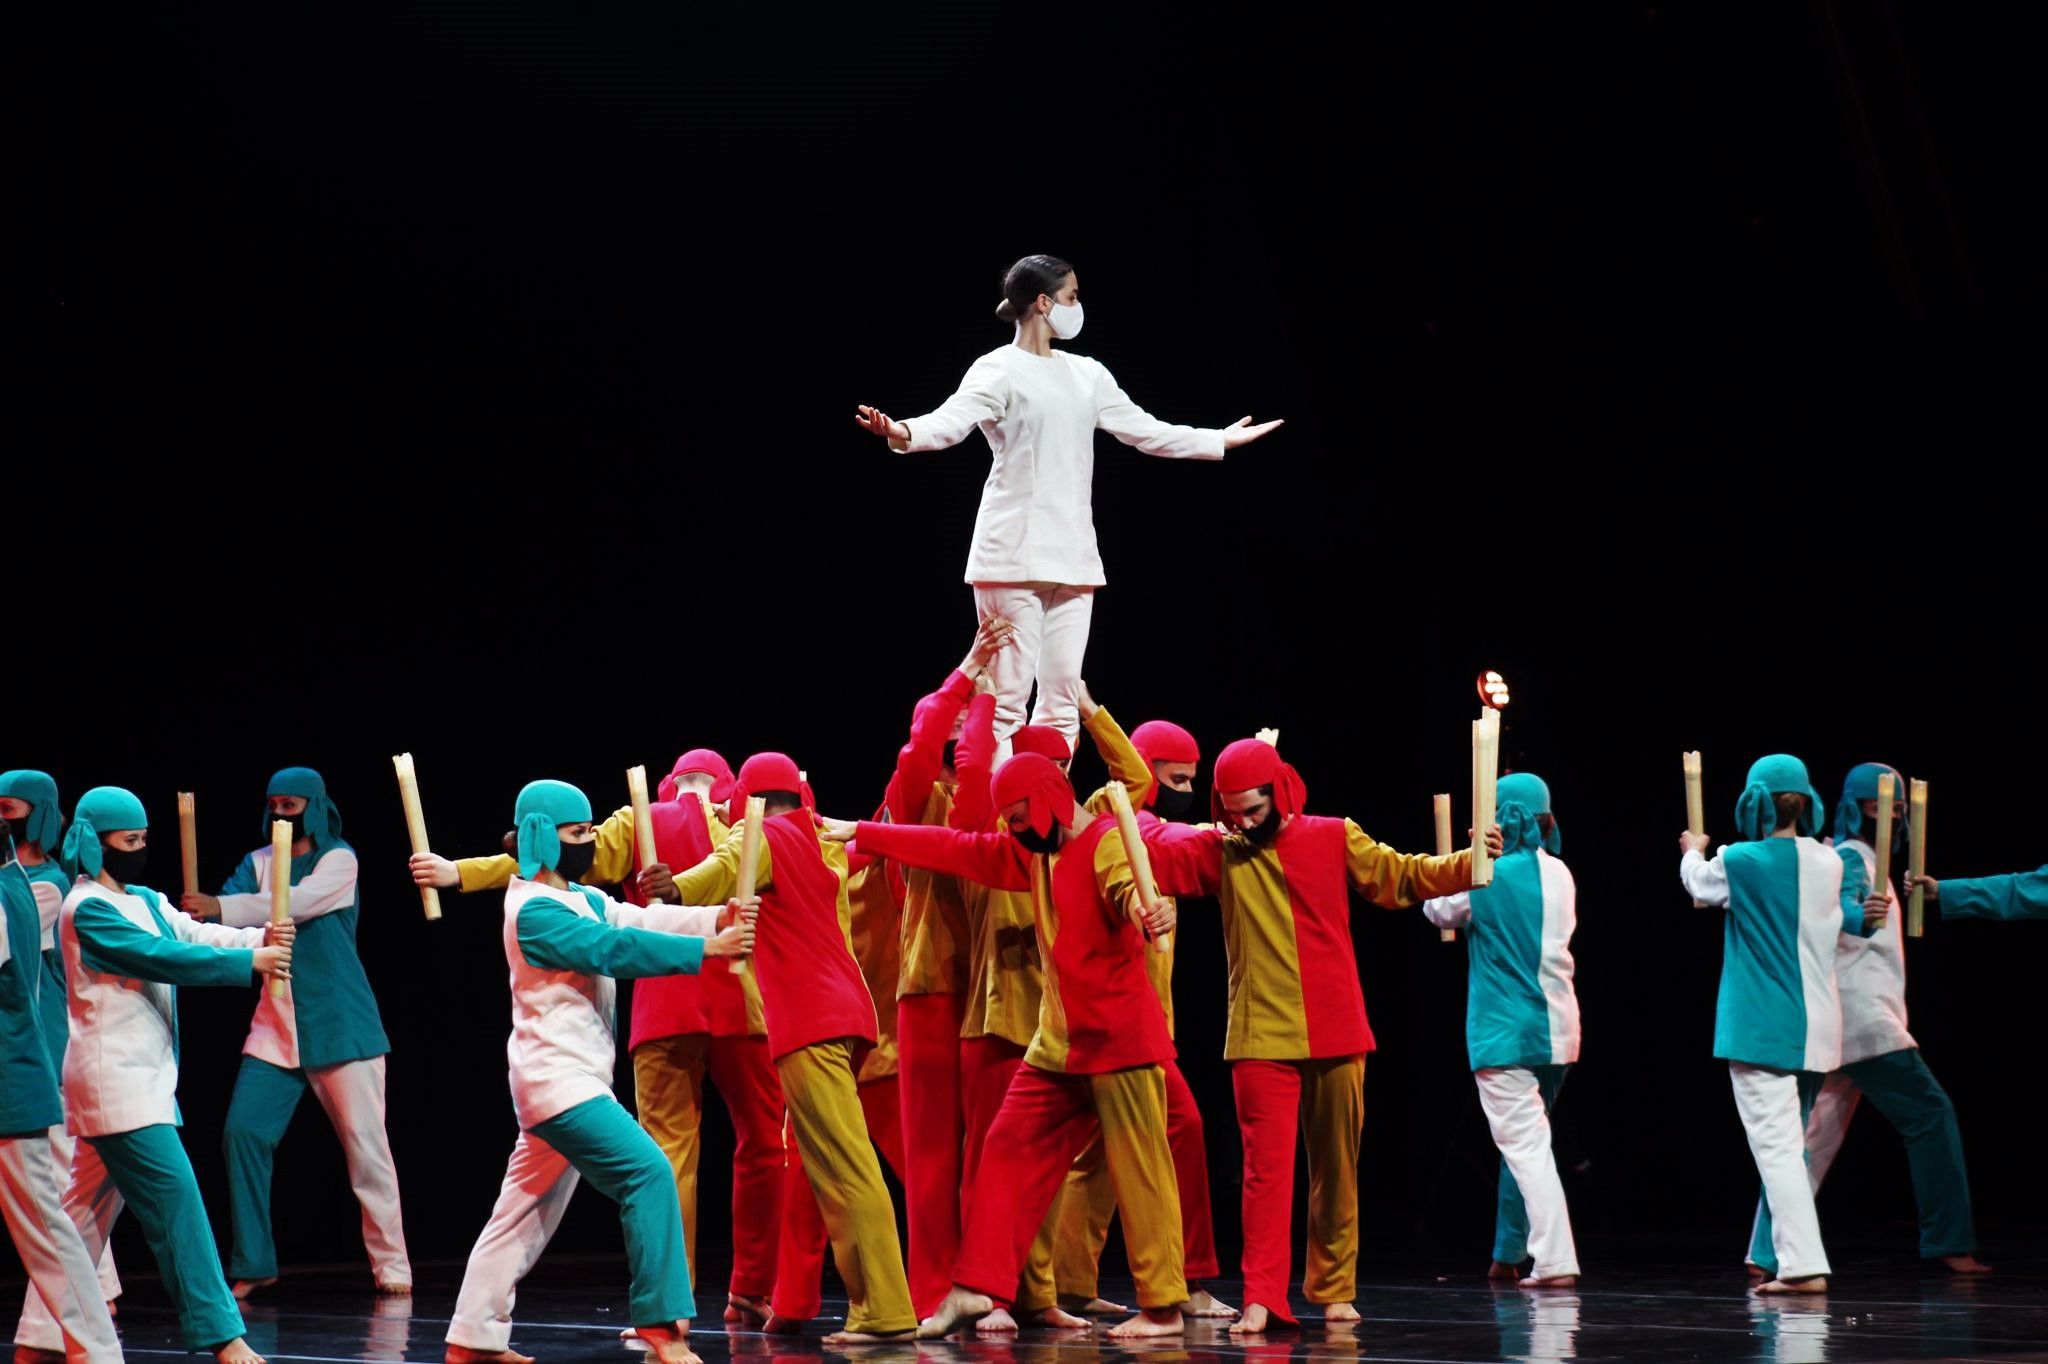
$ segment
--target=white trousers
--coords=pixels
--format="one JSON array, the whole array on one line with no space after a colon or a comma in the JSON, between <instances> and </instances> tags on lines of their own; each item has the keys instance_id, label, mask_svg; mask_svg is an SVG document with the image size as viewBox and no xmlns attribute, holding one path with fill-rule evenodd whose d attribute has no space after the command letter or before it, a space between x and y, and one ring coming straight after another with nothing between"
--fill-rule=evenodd
<instances>
[{"instance_id":1,"label":"white trousers","mask_svg":"<svg viewBox=\"0 0 2048 1364\"><path fill-rule=\"evenodd\" d=\"M1840 1070L1829 1074L1815 1098L1808 1115L1805 1131L1807 1169L1810 1189L1817 1194L1846 1137L1846 1133L1862 1097L1860 1088ZM1753 1221L1751 1244L1756 1245L1755 1221ZM1759 1220L1763 1209L1760 1203Z\"/></svg>"},{"instance_id":2,"label":"white trousers","mask_svg":"<svg viewBox=\"0 0 2048 1364\"><path fill-rule=\"evenodd\" d=\"M1536 1074L1525 1068L1489 1068L1474 1072L1480 1099L1495 1142L1521 1192L1528 1219L1528 1245L1535 1277L1575 1276L1580 1273L1564 1190L1555 1164L1550 1123Z\"/></svg>"},{"instance_id":3,"label":"white trousers","mask_svg":"<svg viewBox=\"0 0 2048 1364\"><path fill-rule=\"evenodd\" d=\"M996 655L992 668L996 702L994 730L1002 755L1007 757L1009 736L1025 722L1026 706L1036 682L1037 697L1030 723L1058 729L1072 747L1079 733L1078 702L1094 597L1093 588L1045 583L1006 584L975 583L973 589L977 619L999 614L1015 625L1015 642Z\"/></svg>"},{"instance_id":4,"label":"white trousers","mask_svg":"<svg viewBox=\"0 0 2048 1364\"><path fill-rule=\"evenodd\" d=\"M83 1300L93 1299L99 1316L105 1316L107 1332L114 1330L94 1264L110 1245L111 1228L126 1204L90 1142L74 1140L71 1169L58 1173L48 1138L38 1141L0 1142L0 1146L39 1146L50 1163L61 1201L61 1213L79 1239L91 1288L80 1297L79 1286L68 1273L57 1287L62 1296L54 1300L55 1311L39 1279L32 1275L15 1336L15 1344L33 1349L71 1353L70 1338L77 1329L75 1322L92 1309ZM109 1355L92 1354L93 1358L121 1359L117 1343Z\"/></svg>"},{"instance_id":5,"label":"white trousers","mask_svg":"<svg viewBox=\"0 0 2048 1364\"><path fill-rule=\"evenodd\" d=\"M49 1129L50 1146L60 1172L60 1180L67 1184L78 1139L61 1123ZM103 1248L97 1263L97 1273L104 1299L110 1303L122 1294L122 1286L115 1267L110 1240Z\"/></svg>"},{"instance_id":6,"label":"white trousers","mask_svg":"<svg viewBox=\"0 0 2048 1364\"><path fill-rule=\"evenodd\" d=\"M27 1298L37 1304L54 1303L58 1312L50 1320L57 1328L56 1341L36 1348L62 1349L68 1360L97 1364L114 1364L124 1358L92 1256L63 1202L69 1168L59 1165L47 1134L0 1139L0 1209L30 1280Z\"/></svg>"},{"instance_id":7,"label":"white trousers","mask_svg":"<svg viewBox=\"0 0 2048 1364\"><path fill-rule=\"evenodd\" d=\"M521 1131L509 1160L502 1188L489 1220L472 1251L446 1337L447 1342L483 1352L503 1351L509 1347L517 1285L537 1262L556 1229L581 1178L567 1158L534 1133Z\"/></svg>"},{"instance_id":8,"label":"white trousers","mask_svg":"<svg viewBox=\"0 0 2048 1364\"><path fill-rule=\"evenodd\" d=\"M1813 1194L1814 1187L1807 1164L1798 1075L1730 1061L1729 1066L1733 1093L1772 1216L1772 1242L1781 1280L1829 1274Z\"/></svg>"}]
</instances>

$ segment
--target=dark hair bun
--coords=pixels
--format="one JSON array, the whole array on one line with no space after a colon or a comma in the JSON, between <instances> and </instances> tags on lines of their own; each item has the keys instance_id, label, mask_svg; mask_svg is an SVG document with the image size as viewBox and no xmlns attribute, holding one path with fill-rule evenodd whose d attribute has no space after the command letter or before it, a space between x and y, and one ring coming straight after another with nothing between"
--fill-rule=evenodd
<instances>
[{"instance_id":1,"label":"dark hair bun","mask_svg":"<svg viewBox=\"0 0 2048 1364\"><path fill-rule=\"evenodd\" d=\"M1018 318L1018 313L1016 308L1007 298L997 304L995 311L997 316L1001 320L1007 322L1015 322Z\"/></svg>"}]
</instances>

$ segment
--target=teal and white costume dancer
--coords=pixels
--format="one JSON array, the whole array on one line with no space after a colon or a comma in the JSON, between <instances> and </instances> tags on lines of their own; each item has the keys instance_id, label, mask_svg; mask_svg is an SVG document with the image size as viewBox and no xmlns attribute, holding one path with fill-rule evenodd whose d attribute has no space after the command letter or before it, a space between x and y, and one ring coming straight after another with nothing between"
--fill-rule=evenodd
<instances>
[{"instance_id":1,"label":"teal and white costume dancer","mask_svg":"<svg viewBox=\"0 0 2048 1364\"><path fill-rule=\"evenodd\" d=\"M186 1348L215 1350L224 1360L254 1360L241 1339L244 1323L223 1275L201 1195L179 1136L177 986L247 986L258 974L259 949L288 941L289 933L197 923L164 903L156 891L126 882L143 870L146 850L102 841L149 826L142 804L127 790L100 786L81 798L63 841L63 859L79 878L64 902L59 930L69 988L71 1035L64 1076L66 1118L79 1142L64 1202L91 1255L97 1258L122 1207L132 1204L176 1308ZM44 1351L61 1348L61 1335L38 1294L30 1294L17 1340Z\"/></svg>"},{"instance_id":2,"label":"teal and white costume dancer","mask_svg":"<svg viewBox=\"0 0 2048 1364\"><path fill-rule=\"evenodd\" d=\"M1867 937L1839 937L1835 960L1843 1018L1841 1068L1828 1076L1813 1104L1805 1128L1809 1181L1816 1195L1838 1152L1860 1098L1866 1094L1904 1139L1919 1213L1919 1252L1924 1258L1960 1261L1974 1254L1975 1234L1959 1127L1952 1103L1925 1061L1906 1024L1904 933L1894 886L1879 888L1892 905L1889 919ZM1879 776L1892 771L1899 794L1907 790L1904 779L1886 765L1867 763L1850 770L1835 813L1834 842L1845 868L1845 893L1863 900L1877 869L1872 817L1862 806L1877 802ZM1768 1274L1776 1271L1770 1210L1760 1199L1748 1259ZM1905 839L1904 821L1893 822L1893 855L1902 855Z\"/></svg>"},{"instance_id":3,"label":"teal and white costume dancer","mask_svg":"<svg viewBox=\"0 0 2048 1364\"><path fill-rule=\"evenodd\" d=\"M1469 949L1467 1024L1468 1057L1494 1139L1502 1153L1493 1258L1497 1265L1515 1266L1534 1255L1530 1283L1574 1277L1580 1272L1565 1197L1552 1150L1549 1114L1570 1065L1579 1059L1580 1029L1569 942L1575 926L1575 883L1558 854L1562 845L1546 783L1531 773L1515 773L1498 782L1497 809L1504 845L1490 886L1426 901L1423 912L1440 927L1467 929Z\"/></svg>"},{"instance_id":4,"label":"teal and white costume dancer","mask_svg":"<svg viewBox=\"0 0 2048 1364\"><path fill-rule=\"evenodd\" d=\"M303 798L305 810L293 816L295 839L290 867L290 917L299 927L290 982L282 997L260 991L226 1120L224 1140L234 1218L230 1277L251 1285L276 1278L279 1269L272 1232L271 1197L274 1154L301 1099L309 1087L322 1104L345 1151L350 1181L362 1211L362 1232L377 1287L384 1292L409 1292L412 1274L404 1240L398 1183L385 1124L385 1055L390 1047L356 947L359 899L357 854L341 839L342 823L318 772L296 766L277 772L269 782L263 825L267 834L278 798ZM268 922L274 869L268 842L245 857L217 899L221 923L239 927Z\"/></svg>"},{"instance_id":5,"label":"teal and white costume dancer","mask_svg":"<svg viewBox=\"0 0 2048 1364\"><path fill-rule=\"evenodd\" d=\"M1790 755L1772 755L1753 764L1734 815L1741 839L1707 860L1686 835L1680 880L1698 903L1727 909L1713 1054L1729 1063L1732 1088L1773 1219L1773 1247L1781 1285L1819 1278L1829 1272L1804 1159L1804 1120L1822 1076L1840 1066L1843 1016L1834 966L1840 935L1865 935L1863 909L1838 853L1815 840L1820 808L1803 763ZM1780 828L1779 795L1805 798L1795 815Z\"/></svg>"},{"instance_id":6,"label":"teal and white costume dancer","mask_svg":"<svg viewBox=\"0 0 2048 1364\"><path fill-rule=\"evenodd\" d=\"M17 861L0 866L0 1049L0 1213L30 1280L29 1295L42 1303L58 1325L62 1358L87 1364L110 1364L123 1358L90 1251L63 1206L69 1168L57 1161L48 1133L64 1119L57 1079L44 1038L39 997L45 985L39 947L42 931L29 879Z\"/></svg>"},{"instance_id":7,"label":"teal and white costume dancer","mask_svg":"<svg viewBox=\"0 0 2048 1364\"><path fill-rule=\"evenodd\" d=\"M508 1351L516 1286L539 1258L582 1176L619 1205L631 1274L630 1321L636 1328L673 1331L696 1315L674 1175L665 1155L613 1096L617 979L697 973L720 915L719 908L626 905L573 882L588 871L595 843L562 841L562 827L589 823L592 808L583 792L565 782L537 781L522 789L515 807L519 872L506 891L503 941L511 978L513 1030L507 1046L511 1092L521 1130L494 1210L470 1257L446 1340L460 1350L488 1356Z\"/></svg>"},{"instance_id":8,"label":"teal and white costume dancer","mask_svg":"<svg viewBox=\"0 0 2048 1364\"><path fill-rule=\"evenodd\" d=\"M20 802L20 814L8 820L13 857L29 881L39 919L42 973L38 1011L44 1041L60 1093L69 1031L69 1017L62 951L56 936L62 903L73 882L57 861L63 822L57 783L47 772L21 769L0 774L0 801ZM77 1139L60 1120L48 1130L53 1155L63 1177L67 1180ZM110 1303L122 1293L110 1244L102 1250L97 1267L102 1296Z\"/></svg>"}]
</instances>

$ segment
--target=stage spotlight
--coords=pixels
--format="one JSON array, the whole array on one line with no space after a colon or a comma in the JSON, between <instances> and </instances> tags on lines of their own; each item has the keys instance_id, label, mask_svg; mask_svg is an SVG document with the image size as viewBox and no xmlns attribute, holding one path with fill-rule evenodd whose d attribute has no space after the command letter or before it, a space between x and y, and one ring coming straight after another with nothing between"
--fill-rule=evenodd
<instances>
[{"instance_id":1,"label":"stage spotlight","mask_svg":"<svg viewBox=\"0 0 2048 1364\"><path fill-rule=\"evenodd\" d=\"M1477 689L1482 702L1491 709L1502 710L1509 704L1510 698L1509 689L1503 677L1499 672L1489 670L1481 673L1477 680Z\"/></svg>"}]
</instances>

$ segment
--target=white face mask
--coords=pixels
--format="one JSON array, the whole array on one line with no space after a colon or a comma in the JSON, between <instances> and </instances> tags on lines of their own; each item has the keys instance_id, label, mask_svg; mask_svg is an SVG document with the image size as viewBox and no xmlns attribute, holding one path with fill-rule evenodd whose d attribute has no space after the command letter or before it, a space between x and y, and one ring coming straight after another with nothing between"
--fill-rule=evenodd
<instances>
[{"instance_id":1,"label":"white face mask","mask_svg":"<svg viewBox=\"0 0 2048 1364\"><path fill-rule=\"evenodd\" d=\"M1055 302L1046 317L1054 337L1063 340L1071 340L1081 332L1085 320L1081 303L1065 304Z\"/></svg>"}]
</instances>

